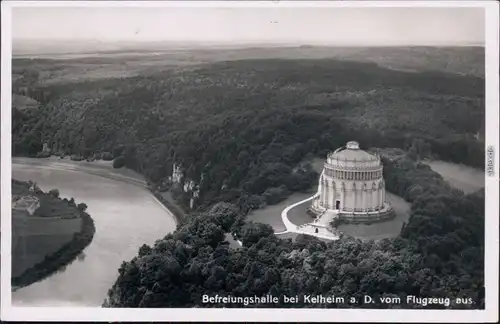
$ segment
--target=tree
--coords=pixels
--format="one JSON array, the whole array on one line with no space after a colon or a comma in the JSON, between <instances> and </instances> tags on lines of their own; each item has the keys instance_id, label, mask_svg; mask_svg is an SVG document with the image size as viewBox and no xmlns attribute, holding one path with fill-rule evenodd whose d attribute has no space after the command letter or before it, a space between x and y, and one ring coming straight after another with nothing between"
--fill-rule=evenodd
<instances>
[{"instance_id":1,"label":"tree","mask_svg":"<svg viewBox=\"0 0 500 324\"><path fill-rule=\"evenodd\" d=\"M411 159L413 161L417 161L419 157L418 152L418 150L415 145L412 145L409 150L407 155L409 159Z\"/></svg>"},{"instance_id":2,"label":"tree","mask_svg":"<svg viewBox=\"0 0 500 324\"><path fill-rule=\"evenodd\" d=\"M79 203L77 206L77 207L80 211L85 212L88 206L84 203Z\"/></svg>"},{"instance_id":3,"label":"tree","mask_svg":"<svg viewBox=\"0 0 500 324\"><path fill-rule=\"evenodd\" d=\"M125 158L123 156L119 156L113 160L113 168L121 168L125 166L125 162L126 162Z\"/></svg>"},{"instance_id":4,"label":"tree","mask_svg":"<svg viewBox=\"0 0 500 324\"><path fill-rule=\"evenodd\" d=\"M103 152L102 155L102 160L106 161L110 161L113 160L114 157L112 153L108 152Z\"/></svg>"},{"instance_id":5,"label":"tree","mask_svg":"<svg viewBox=\"0 0 500 324\"><path fill-rule=\"evenodd\" d=\"M125 146L123 145L119 145L113 148L112 156L115 158L116 158L122 155L125 148Z\"/></svg>"},{"instance_id":6,"label":"tree","mask_svg":"<svg viewBox=\"0 0 500 324\"><path fill-rule=\"evenodd\" d=\"M274 231L270 225L250 222L244 225L241 232L241 240L246 247L250 246L258 242L262 238L268 237L274 234Z\"/></svg>"},{"instance_id":7,"label":"tree","mask_svg":"<svg viewBox=\"0 0 500 324\"><path fill-rule=\"evenodd\" d=\"M59 198L60 194L59 190L57 189L51 189L49 192L49 194L55 198Z\"/></svg>"},{"instance_id":8,"label":"tree","mask_svg":"<svg viewBox=\"0 0 500 324\"><path fill-rule=\"evenodd\" d=\"M420 187L418 184L411 187L407 190L407 194L405 198L409 201L411 202L413 201L419 196L423 194L424 190L421 185Z\"/></svg>"}]
</instances>

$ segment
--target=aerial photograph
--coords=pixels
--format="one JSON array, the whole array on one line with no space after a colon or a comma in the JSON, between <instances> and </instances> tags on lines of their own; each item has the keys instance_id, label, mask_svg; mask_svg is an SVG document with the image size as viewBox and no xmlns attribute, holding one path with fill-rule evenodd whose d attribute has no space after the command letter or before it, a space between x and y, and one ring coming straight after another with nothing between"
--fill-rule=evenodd
<instances>
[{"instance_id":1,"label":"aerial photograph","mask_svg":"<svg viewBox=\"0 0 500 324\"><path fill-rule=\"evenodd\" d=\"M11 303L17 307L172 308L315 308L370 309L485 309L485 161L486 151L485 56L485 12L483 8L385 7L124 7L73 7L69 6L12 7L12 151L11 208L12 214Z\"/></svg>"}]
</instances>

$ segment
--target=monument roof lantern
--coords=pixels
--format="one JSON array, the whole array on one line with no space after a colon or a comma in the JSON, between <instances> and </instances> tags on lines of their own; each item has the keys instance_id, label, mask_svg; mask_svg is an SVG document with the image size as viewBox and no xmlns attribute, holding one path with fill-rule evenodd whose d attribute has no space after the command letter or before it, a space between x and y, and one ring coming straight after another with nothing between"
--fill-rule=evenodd
<instances>
[{"instance_id":1,"label":"monument roof lantern","mask_svg":"<svg viewBox=\"0 0 500 324\"><path fill-rule=\"evenodd\" d=\"M360 163L367 162L376 161L379 159L373 154L371 154L365 151L360 149L358 142L354 141L349 141L345 146L339 149L335 150L331 156L332 159L347 161L351 161L355 163Z\"/></svg>"},{"instance_id":2,"label":"monument roof lantern","mask_svg":"<svg viewBox=\"0 0 500 324\"><path fill-rule=\"evenodd\" d=\"M350 141L346 144L346 148L348 149L355 150L359 150L359 143L355 141Z\"/></svg>"}]
</instances>

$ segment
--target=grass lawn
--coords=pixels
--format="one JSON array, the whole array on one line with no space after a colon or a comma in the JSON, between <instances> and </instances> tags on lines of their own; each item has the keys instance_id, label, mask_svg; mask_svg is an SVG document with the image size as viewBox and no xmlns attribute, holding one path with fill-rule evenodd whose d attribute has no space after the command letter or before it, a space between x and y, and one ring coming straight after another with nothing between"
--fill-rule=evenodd
<instances>
[{"instance_id":1,"label":"grass lawn","mask_svg":"<svg viewBox=\"0 0 500 324\"><path fill-rule=\"evenodd\" d=\"M301 225L309 223L313 221L314 219L311 215L307 214L307 208L311 206L312 201L308 201L306 202L301 204L289 210L288 214L288 218L293 224L297 225ZM304 199L309 197L313 194L311 194L307 197L304 197Z\"/></svg>"},{"instance_id":2,"label":"grass lawn","mask_svg":"<svg viewBox=\"0 0 500 324\"><path fill-rule=\"evenodd\" d=\"M352 236L361 239L381 239L389 237L395 237L399 235L404 222L408 222L410 211L410 204L400 197L390 193L386 192L387 199L394 208L396 215L394 219L387 221L368 225L362 224L344 224L339 226L339 230L348 236ZM271 225L276 232L287 230L281 220L281 212L288 206L311 196L317 190L317 186L314 186L309 193L294 193L285 200L275 205L269 206L265 208L253 211L247 216L247 221L251 221L263 223ZM311 202L307 202L291 209L288 214L288 218L293 224L302 225L310 222L314 219L305 212ZM321 173L325 159L315 158L310 161L313 168L316 172ZM298 234L292 233L288 233L277 236L281 238L290 238L295 239Z\"/></svg>"},{"instance_id":3,"label":"grass lawn","mask_svg":"<svg viewBox=\"0 0 500 324\"><path fill-rule=\"evenodd\" d=\"M250 221L268 224L273 227L274 231L277 232L285 231L286 229L281 219L281 214L283 210L288 206L309 197L314 193L312 191L308 193L294 193L287 198L281 202L275 205L268 206L262 209L254 210L246 217L246 221ZM290 220L295 223L291 218Z\"/></svg>"},{"instance_id":4,"label":"grass lawn","mask_svg":"<svg viewBox=\"0 0 500 324\"><path fill-rule=\"evenodd\" d=\"M73 237L73 234L64 234L60 235L54 234L56 235L31 235L20 237L13 248L12 259L12 277L19 277L23 272L44 260L45 257L56 252L63 246L71 241ZM22 240L25 239L25 248L23 248Z\"/></svg>"},{"instance_id":5,"label":"grass lawn","mask_svg":"<svg viewBox=\"0 0 500 324\"><path fill-rule=\"evenodd\" d=\"M246 220L260 223L269 224L277 232L285 231L286 229L281 219L281 212L287 207L297 202L310 197L318 190L316 184L309 192L301 193L294 193L278 204L268 206L262 209L252 211L247 217ZM305 209L309 206L310 202L308 202L290 210L289 215L289 220L296 225L301 225L309 222L313 219L305 213ZM319 175L322 171L324 159L319 158L315 158L309 161L314 169Z\"/></svg>"}]
</instances>

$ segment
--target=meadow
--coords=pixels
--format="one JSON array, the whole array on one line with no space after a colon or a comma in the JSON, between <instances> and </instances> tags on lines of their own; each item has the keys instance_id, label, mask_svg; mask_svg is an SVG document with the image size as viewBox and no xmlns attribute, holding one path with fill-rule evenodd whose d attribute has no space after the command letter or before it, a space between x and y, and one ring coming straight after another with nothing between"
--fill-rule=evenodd
<instances>
[{"instance_id":1,"label":"meadow","mask_svg":"<svg viewBox=\"0 0 500 324\"><path fill-rule=\"evenodd\" d=\"M73 234L64 234L50 233L39 235L28 235L18 236L14 228L13 233L16 237L12 253L12 277L19 277L27 270L38 264L44 260L46 256L53 254L73 239ZM44 228L36 230L42 232ZM68 227L64 229L68 232Z\"/></svg>"},{"instance_id":2,"label":"meadow","mask_svg":"<svg viewBox=\"0 0 500 324\"><path fill-rule=\"evenodd\" d=\"M35 186L35 190L30 192L31 183L12 180L12 194L22 196L32 195L38 198L40 202L40 206L33 215L21 215L12 218L12 274L13 286L27 285L46 276L71 260L70 253L60 253L63 251L83 249L90 241L93 234L93 226L88 226L91 221L90 217L84 213L86 206L82 205L77 206L73 199L60 199L58 193L45 193ZM87 239L84 245L79 244L79 236L85 236ZM62 254L59 258L53 257Z\"/></svg>"}]
</instances>

